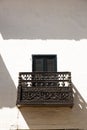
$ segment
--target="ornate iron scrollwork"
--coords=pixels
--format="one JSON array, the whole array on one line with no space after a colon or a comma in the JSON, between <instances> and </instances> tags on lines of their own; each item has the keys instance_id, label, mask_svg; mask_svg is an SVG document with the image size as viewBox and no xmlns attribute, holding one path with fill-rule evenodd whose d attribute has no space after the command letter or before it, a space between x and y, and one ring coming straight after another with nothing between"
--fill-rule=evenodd
<instances>
[{"instance_id":1,"label":"ornate iron scrollwork","mask_svg":"<svg viewBox=\"0 0 87 130\"><path fill-rule=\"evenodd\" d=\"M19 75L19 82L17 98L17 104L22 105L50 105L67 106L73 106L73 95L71 79L71 73L69 72L33 72L29 73L25 72L20 72Z\"/></svg>"}]
</instances>

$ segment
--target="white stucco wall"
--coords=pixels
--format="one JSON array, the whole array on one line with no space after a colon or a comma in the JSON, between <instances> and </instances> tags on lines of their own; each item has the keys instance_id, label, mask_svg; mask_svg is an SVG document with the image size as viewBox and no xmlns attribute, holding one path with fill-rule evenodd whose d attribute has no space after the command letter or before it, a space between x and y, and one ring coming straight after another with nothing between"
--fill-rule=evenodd
<instances>
[{"instance_id":1,"label":"white stucco wall","mask_svg":"<svg viewBox=\"0 0 87 130\"><path fill-rule=\"evenodd\" d=\"M27 1L19 0L4 0L0 2L0 128L3 129L33 129L49 129L62 128L60 129L67 128L82 128L87 129L87 93L87 79L86 81L87 73L87 63L86 59L87 51L87 21L87 7L86 5L87 1L83 0L60 0L62 1L56 0L36 0L38 1L32 0L25 0ZM18 73L22 71L26 71L28 72L32 71L32 57L31 59L32 54L57 54L58 67L58 71L71 71L72 77L72 81L75 87L74 93L75 93L74 107L72 109L68 108L64 108L52 107L54 108L46 107L41 107L43 108L35 107L24 107L19 110L16 106L16 91L18 83Z\"/></svg>"},{"instance_id":2,"label":"white stucco wall","mask_svg":"<svg viewBox=\"0 0 87 130\"><path fill-rule=\"evenodd\" d=\"M18 40L9 40L4 41L2 40L1 48L0 49L1 52L0 63L0 109L1 113L0 120L2 122L0 127L4 126L5 127L9 127L28 128L33 129L38 128L36 129L49 128L86 128L87 130L87 124L86 126L87 118L87 93L86 95L87 87L87 80L86 82L87 73L86 69L87 63L85 57L86 59L87 49L86 40L82 40L78 42L65 40L64 41L60 40L54 41L56 40L45 40L47 41L39 40L22 40L24 41ZM74 85L77 90L73 91L75 92L74 106L72 109L68 108L60 108L56 107L52 108L47 107L47 108L43 107L43 108L36 107L36 108L32 107L28 108L24 107L22 109L18 110L16 107L16 90L18 83L18 72L25 71L29 72L32 71L32 60L31 58L32 54L57 54L58 62L58 71L71 71L72 75L72 81ZM53 118L50 117L53 116Z\"/></svg>"}]
</instances>

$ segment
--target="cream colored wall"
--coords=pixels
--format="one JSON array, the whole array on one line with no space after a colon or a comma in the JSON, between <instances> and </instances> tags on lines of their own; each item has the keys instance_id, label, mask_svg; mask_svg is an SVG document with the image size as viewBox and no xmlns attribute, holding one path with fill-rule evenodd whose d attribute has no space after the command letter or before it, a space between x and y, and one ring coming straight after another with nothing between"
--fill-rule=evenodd
<instances>
[{"instance_id":1,"label":"cream colored wall","mask_svg":"<svg viewBox=\"0 0 87 130\"><path fill-rule=\"evenodd\" d=\"M87 50L87 35L86 37L87 31L87 15L86 11L87 11L86 1L82 0L74 0L76 1L68 0L61 1L57 0L46 0L48 1L40 0L36 0L38 1L32 0L27 0L25 1L21 0L17 1L11 0L4 0L0 2L0 60L0 129L30 129L50 129L78 128L82 128L87 129L87 93L86 95L87 87L87 79L86 81L87 73L87 64L86 60ZM17 92L16 92L18 84L18 73L22 71L26 71L28 72L32 71L32 57L31 59L32 54L57 54L58 64L58 71L71 71L74 91L74 106L72 109L63 107L64 108L58 107L21 107L19 110L16 106L16 100Z\"/></svg>"},{"instance_id":2,"label":"cream colored wall","mask_svg":"<svg viewBox=\"0 0 87 130\"><path fill-rule=\"evenodd\" d=\"M82 40L78 42L74 41L70 41L68 40L63 42L62 40L56 40L58 41L53 40L49 40L45 41L41 40L22 40L24 41L18 40L5 40L7 41L2 40L1 48L0 49L1 53L0 62L0 74L1 72L0 79L0 109L1 113L0 120L1 124L0 127L17 128L17 127L21 129L23 128L38 129L46 129L50 128L52 129L59 128L63 129L64 128L83 128L87 129L87 124L86 126L87 120L87 96L86 92L87 88L86 84L87 84L86 78L87 76L86 68L87 64L85 57L86 57L87 49L86 40ZM25 71L29 72L32 71L32 60L31 58L32 54L57 54L58 62L58 71L71 71L72 75L72 79L74 91L74 106L72 109L63 107L64 108L58 107L21 107L19 110L16 106L16 90L18 83L18 72Z\"/></svg>"}]
</instances>

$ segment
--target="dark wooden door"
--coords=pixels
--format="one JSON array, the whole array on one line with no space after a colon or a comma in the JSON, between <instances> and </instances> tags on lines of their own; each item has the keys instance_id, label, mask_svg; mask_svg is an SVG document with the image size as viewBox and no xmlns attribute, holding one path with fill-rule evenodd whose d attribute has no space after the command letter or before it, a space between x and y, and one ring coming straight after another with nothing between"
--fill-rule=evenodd
<instances>
[{"instance_id":1,"label":"dark wooden door","mask_svg":"<svg viewBox=\"0 0 87 130\"><path fill-rule=\"evenodd\" d=\"M57 56L55 55L33 55L32 58L32 62L33 60L32 65L32 71L35 72L56 72L57 70Z\"/></svg>"}]
</instances>

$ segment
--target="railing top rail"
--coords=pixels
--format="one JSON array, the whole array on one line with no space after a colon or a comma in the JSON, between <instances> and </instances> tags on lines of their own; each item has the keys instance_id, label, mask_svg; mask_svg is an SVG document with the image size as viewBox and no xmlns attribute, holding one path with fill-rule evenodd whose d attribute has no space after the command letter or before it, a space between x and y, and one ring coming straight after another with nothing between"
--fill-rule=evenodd
<instances>
[{"instance_id":1,"label":"railing top rail","mask_svg":"<svg viewBox=\"0 0 87 130\"><path fill-rule=\"evenodd\" d=\"M49 74L71 74L71 72L67 71L63 71L65 72L19 72L19 75L24 74L46 74L44 73Z\"/></svg>"},{"instance_id":2,"label":"railing top rail","mask_svg":"<svg viewBox=\"0 0 87 130\"><path fill-rule=\"evenodd\" d=\"M66 87L67 85L67 87L71 86L71 72L20 72L19 75L19 84L23 86L25 85L26 87L25 83L26 84L29 86L57 86L60 87L58 86L62 87L60 86Z\"/></svg>"}]
</instances>

